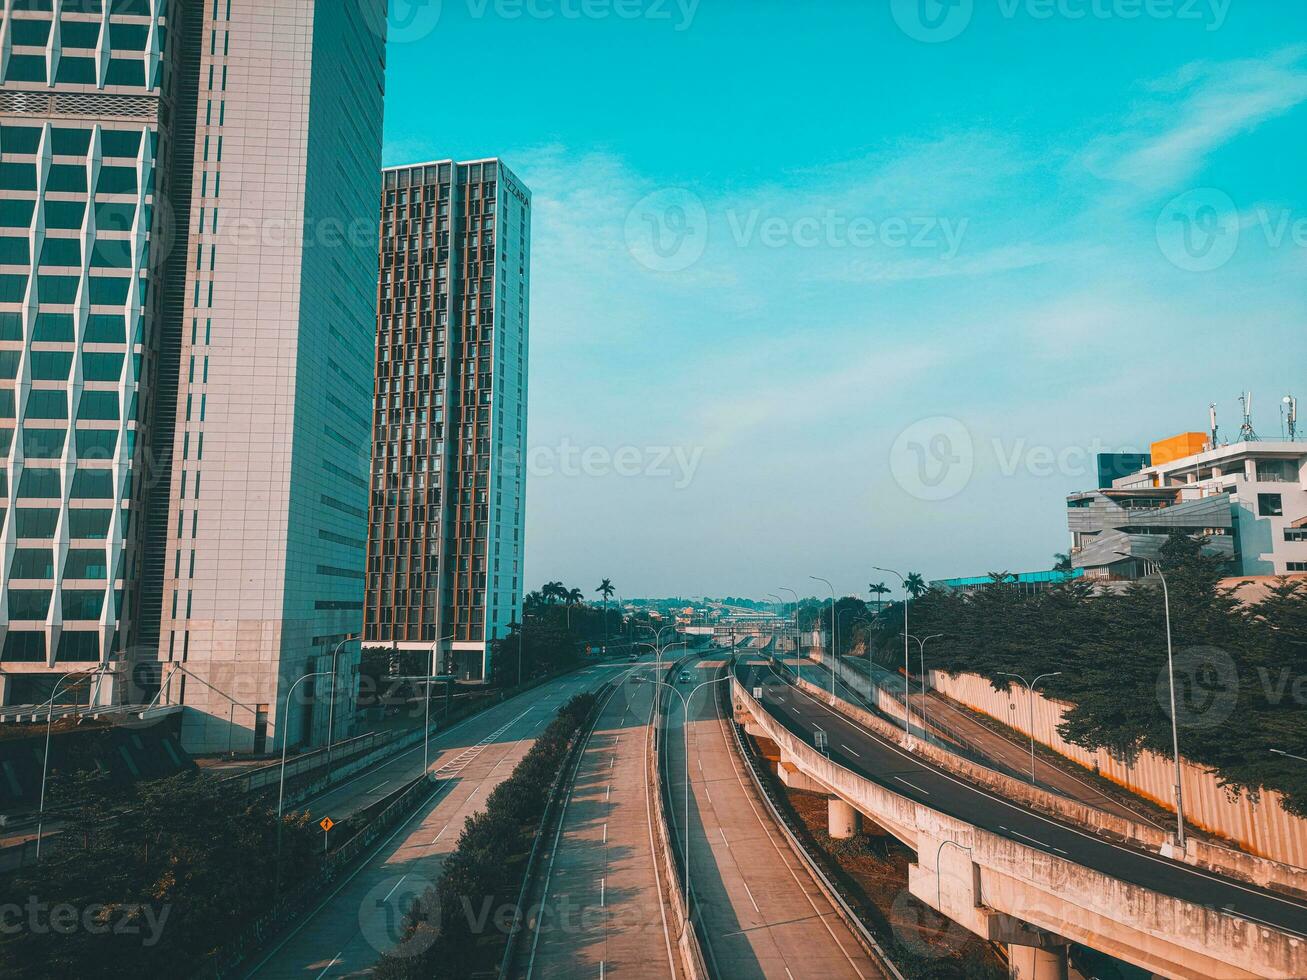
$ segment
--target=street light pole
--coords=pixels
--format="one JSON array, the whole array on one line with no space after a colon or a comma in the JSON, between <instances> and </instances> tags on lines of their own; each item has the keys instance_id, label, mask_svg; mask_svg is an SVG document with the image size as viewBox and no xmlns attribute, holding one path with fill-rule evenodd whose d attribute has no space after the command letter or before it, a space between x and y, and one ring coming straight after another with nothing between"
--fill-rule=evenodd
<instances>
[{"instance_id":1,"label":"street light pole","mask_svg":"<svg viewBox=\"0 0 1307 980\"><path fill-rule=\"evenodd\" d=\"M434 675L434 658L436 650L444 641L454 639L456 634L451 634L438 640L430 650L429 659L429 672L424 684L425 713L424 734L424 777L429 770L430 707L430 689L431 679ZM450 681L446 681L447 686Z\"/></svg>"},{"instance_id":2,"label":"street light pole","mask_svg":"<svg viewBox=\"0 0 1307 980\"><path fill-rule=\"evenodd\" d=\"M38 828L36 840L36 859L40 857L43 829L44 806L48 768L48 762L51 740L54 701L62 684L70 678L104 672L109 669L105 664L94 668L72 672L61 677L56 682L48 703L47 724L38 814Z\"/></svg>"},{"instance_id":3,"label":"street light pole","mask_svg":"<svg viewBox=\"0 0 1307 980\"><path fill-rule=\"evenodd\" d=\"M825 583L831 591L832 601L831 617L832 625L831 650L831 696L835 696L835 660L838 655L838 633L836 617L836 594L833 585L829 580L816 576L809 575L811 579Z\"/></svg>"},{"instance_id":4,"label":"street light pole","mask_svg":"<svg viewBox=\"0 0 1307 980\"><path fill-rule=\"evenodd\" d=\"M304 675L294 681L287 692L281 721L283 746L280 770L277 815L276 862L275 871L274 893L279 893L281 874L282 824L284 797L284 782L289 729L289 703L294 690L303 681L313 677L323 677L328 676L326 672L312 672Z\"/></svg>"},{"instance_id":5,"label":"street light pole","mask_svg":"<svg viewBox=\"0 0 1307 980\"><path fill-rule=\"evenodd\" d=\"M1031 772L1032 785L1036 783L1035 768L1035 746L1034 727L1033 704L1034 687L1043 678L1061 675L1062 671L1057 671L1038 675L1032 682L1028 682L1019 674L1004 672L997 672L1002 676L1009 676L1018 679L1027 687L1028 693Z\"/></svg>"},{"instance_id":6,"label":"street light pole","mask_svg":"<svg viewBox=\"0 0 1307 980\"><path fill-rule=\"evenodd\" d=\"M1174 677L1172 632L1168 582L1159 564L1155 564L1154 568L1162 584L1164 603L1170 712L1173 742L1174 775L1175 783L1174 788L1177 816L1177 842L1182 853L1186 847L1183 801L1181 759L1178 738L1178 726ZM1124 557L1134 557L1122 552L1115 552Z\"/></svg>"},{"instance_id":7,"label":"street light pole","mask_svg":"<svg viewBox=\"0 0 1307 980\"><path fill-rule=\"evenodd\" d=\"M800 649L801 641L798 620L799 597L796 591L790 588L784 587L778 587L778 592L787 592L794 597L794 607L793 616L796 668L797 677L802 680L801 669L802 657Z\"/></svg>"},{"instance_id":8,"label":"street light pole","mask_svg":"<svg viewBox=\"0 0 1307 980\"><path fill-rule=\"evenodd\" d=\"M924 644L930 640L941 637L945 634L933 634L924 638L910 637L919 644L919 653L921 668L920 680L922 696L921 713L923 734L927 723L927 678L924 657Z\"/></svg>"},{"instance_id":9,"label":"street light pole","mask_svg":"<svg viewBox=\"0 0 1307 980\"><path fill-rule=\"evenodd\" d=\"M1307 757L1290 753L1284 750L1278 749L1269 749L1270 753L1293 759L1298 761L1307 762Z\"/></svg>"},{"instance_id":10,"label":"street light pole","mask_svg":"<svg viewBox=\"0 0 1307 980\"><path fill-rule=\"evenodd\" d=\"M329 783L331 778L334 735L334 706L336 698L337 657L342 646L346 643L361 638L361 634L348 634L334 648L332 658L331 683L331 693L329 703L329 712L327 742L327 753L326 772ZM234 717L234 704L231 712Z\"/></svg>"},{"instance_id":11,"label":"street light pole","mask_svg":"<svg viewBox=\"0 0 1307 980\"><path fill-rule=\"evenodd\" d=\"M896 570L871 565L872 569L895 575L902 583L904 590L904 653L905 663L904 690L905 738L911 741L910 722L910 672L908 639L910 594L907 587L906 578Z\"/></svg>"}]
</instances>

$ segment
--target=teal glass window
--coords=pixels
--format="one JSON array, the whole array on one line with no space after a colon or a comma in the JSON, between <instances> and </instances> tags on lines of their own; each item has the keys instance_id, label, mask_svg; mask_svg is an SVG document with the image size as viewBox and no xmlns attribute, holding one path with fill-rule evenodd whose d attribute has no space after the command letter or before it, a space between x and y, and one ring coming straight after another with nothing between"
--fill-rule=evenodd
<instances>
[{"instance_id":1,"label":"teal glass window","mask_svg":"<svg viewBox=\"0 0 1307 980\"><path fill-rule=\"evenodd\" d=\"M6 636L0 659L6 662L37 663L46 661L46 649L44 632L11 631Z\"/></svg>"},{"instance_id":2,"label":"teal glass window","mask_svg":"<svg viewBox=\"0 0 1307 980\"><path fill-rule=\"evenodd\" d=\"M77 429L75 435L75 443L78 459L90 459L105 460L112 459L116 449L118 434L117 430L99 430Z\"/></svg>"},{"instance_id":3,"label":"teal glass window","mask_svg":"<svg viewBox=\"0 0 1307 980\"><path fill-rule=\"evenodd\" d=\"M38 127L5 124L0 126L0 148L7 154L34 154L38 152L42 130Z\"/></svg>"},{"instance_id":4,"label":"teal glass window","mask_svg":"<svg viewBox=\"0 0 1307 980\"><path fill-rule=\"evenodd\" d=\"M16 378L20 360L21 352L17 350L0 350L0 379L12 380Z\"/></svg>"},{"instance_id":5,"label":"teal glass window","mask_svg":"<svg viewBox=\"0 0 1307 980\"><path fill-rule=\"evenodd\" d=\"M13 303L23 302L26 293L28 282L28 275L8 275L0 274L0 302Z\"/></svg>"},{"instance_id":6,"label":"teal glass window","mask_svg":"<svg viewBox=\"0 0 1307 980\"><path fill-rule=\"evenodd\" d=\"M62 497L62 487L59 468L37 468L29 466L24 468L19 483L18 496L37 499L58 499Z\"/></svg>"},{"instance_id":7,"label":"teal glass window","mask_svg":"<svg viewBox=\"0 0 1307 980\"><path fill-rule=\"evenodd\" d=\"M84 337L85 343L125 343L125 317L118 314L92 314L88 316Z\"/></svg>"},{"instance_id":8,"label":"teal glass window","mask_svg":"<svg viewBox=\"0 0 1307 980\"><path fill-rule=\"evenodd\" d=\"M44 207L45 218L47 229L68 230L78 230L82 226L86 208L85 201L60 201L46 200Z\"/></svg>"},{"instance_id":9,"label":"teal glass window","mask_svg":"<svg viewBox=\"0 0 1307 980\"><path fill-rule=\"evenodd\" d=\"M132 281L129 277L119 277L91 276L89 283L89 296L91 305L106 305L121 306L127 301Z\"/></svg>"},{"instance_id":10,"label":"teal glass window","mask_svg":"<svg viewBox=\"0 0 1307 980\"><path fill-rule=\"evenodd\" d=\"M95 59L87 57L71 57L66 54L59 59L56 75L56 83L94 85L98 81L96 73Z\"/></svg>"},{"instance_id":11,"label":"teal glass window","mask_svg":"<svg viewBox=\"0 0 1307 980\"><path fill-rule=\"evenodd\" d=\"M136 158L140 148L142 130L102 130L101 137L102 154L106 156Z\"/></svg>"},{"instance_id":12,"label":"teal glass window","mask_svg":"<svg viewBox=\"0 0 1307 980\"><path fill-rule=\"evenodd\" d=\"M58 313L39 313L34 324L33 335L34 342L67 343L73 341L74 321L72 314Z\"/></svg>"},{"instance_id":13,"label":"teal glass window","mask_svg":"<svg viewBox=\"0 0 1307 980\"><path fill-rule=\"evenodd\" d=\"M10 57L6 74L6 82L46 82L46 63L44 55L23 55L15 54Z\"/></svg>"},{"instance_id":14,"label":"teal glass window","mask_svg":"<svg viewBox=\"0 0 1307 980\"><path fill-rule=\"evenodd\" d=\"M67 435L67 431L63 429L45 429L24 427L23 434L23 442L24 456L29 459L59 459L62 455Z\"/></svg>"},{"instance_id":15,"label":"teal glass window","mask_svg":"<svg viewBox=\"0 0 1307 980\"><path fill-rule=\"evenodd\" d=\"M145 86L145 69L144 62L139 59L124 59L114 58L110 60L105 82L109 85L117 85L141 87Z\"/></svg>"},{"instance_id":16,"label":"teal glass window","mask_svg":"<svg viewBox=\"0 0 1307 980\"><path fill-rule=\"evenodd\" d=\"M12 237L0 237L0 264L13 265L27 265L30 261L30 252L28 238L14 236Z\"/></svg>"},{"instance_id":17,"label":"teal glass window","mask_svg":"<svg viewBox=\"0 0 1307 980\"><path fill-rule=\"evenodd\" d=\"M0 199L0 227L29 229L35 207L35 201L30 199ZM46 227L50 227L48 221Z\"/></svg>"},{"instance_id":18,"label":"teal glass window","mask_svg":"<svg viewBox=\"0 0 1307 980\"><path fill-rule=\"evenodd\" d=\"M70 495L70 499L110 499L114 498L112 472L108 470L99 470L80 469L75 472Z\"/></svg>"},{"instance_id":19,"label":"teal glass window","mask_svg":"<svg viewBox=\"0 0 1307 980\"><path fill-rule=\"evenodd\" d=\"M33 192L36 188L36 168L34 163L10 162L0 163L0 190L23 191Z\"/></svg>"},{"instance_id":20,"label":"teal glass window","mask_svg":"<svg viewBox=\"0 0 1307 980\"><path fill-rule=\"evenodd\" d=\"M116 382L120 379L124 357L123 353L97 353L83 352L83 376L86 381L97 381Z\"/></svg>"},{"instance_id":21,"label":"teal glass window","mask_svg":"<svg viewBox=\"0 0 1307 980\"><path fill-rule=\"evenodd\" d=\"M11 568L11 579L47 579L53 577L53 554L50 549L22 548L17 548L14 552L13 562Z\"/></svg>"},{"instance_id":22,"label":"teal glass window","mask_svg":"<svg viewBox=\"0 0 1307 980\"><path fill-rule=\"evenodd\" d=\"M91 131L87 129L74 129L59 127L53 127L51 135L51 148L54 155L86 156L89 150Z\"/></svg>"},{"instance_id":23,"label":"teal glass window","mask_svg":"<svg viewBox=\"0 0 1307 980\"><path fill-rule=\"evenodd\" d=\"M100 661L99 644L99 637L97 633L88 631L65 631L60 634L55 660L61 663L93 663Z\"/></svg>"},{"instance_id":24,"label":"teal glass window","mask_svg":"<svg viewBox=\"0 0 1307 980\"><path fill-rule=\"evenodd\" d=\"M30 354L32 380L67 380L70 373L72 357L72 351L59 351L37 350ZM41 393L58 395L62 400L64 393L63 391ZM33 416L44 418L54 417L61 418L64 414L52 416ZM33 391L32 396L36 395L38 391ZM29 397L29 416L31 402Z\"/></svg>"},{"instance_id":25,"label":"teal glass window","mask_svg":"<svg viewBox=\"0 0 1307 980\"><path fill-rule=\"evenodd\" d=\"M77 417L81 420L117 420L119 416L119 404L117 391L84 391L80 400Z\"/></svg>"},{"instance_id":26,"label":"teal glass window","mask_svg":"<svg viewBox=\"0 0 1307 980\"><path fill-rule=\"evenodd\" d=\"M104 592L99 590L67 590L62 592L62 615L65 620L95 620L100 616L104 603Z\"/></svg>"},{"instance_id":27,"label":"teal glass window","mask_svg":"<svg viewBox=\"0 0 1307 980\"><path fill-rule=\"evenodd\" d=\"M20 312L0 312L0 340L19 341L23 340L23 321Z\"/></svg>"},{"instance_id":28,"label":"teal glass window","mask_svg":"<svg viewBox=\"0 0 1307 980\"><path fill-rule=\"evenodd\" d=\"M64 419L68 418L67 396L64 390L34 389L28 394L27 410L26 414L28 418L37 419Z\"/></svg>"},{"instance_id":29,"label":"teal glass window","mask_svg":"<svg viewBox=\"0 0 1307 980\"><path fill-rule=\"evenodd\" d=\"M105 557L105 552L101 549L69 549L64 568L64 577L68 579L102 579L107 577L107 567Z\"/></svg>"},{"instance_id":30,"label":"teal glass window","mask_svg":"<svg viewBox=\"0 0 1307 980\"><path fill-rule=\"evenodd\" d=\"M81 267L81 244L79 240L74 238L57 238L47 237L42 249L40 266Z\"/></svg>"},{"instance_id":31,"label":"teal glass window","mask_svg":"<svg viewBox=\"0 0 1307 980\"><path fill-rule=\"evenodd\" d=\"M51 590L32 590L10 589L8 595L8 609L10 620L42 620L47 616L51 598Z\"/></svg>"},{"instance_id":32,"label":"teal glass window","mask_svg":"<svg viewBox=\"0 0 1307 980\"><path fill-rule=\"evenodd\" d=\"M70 509L68 513L69 517L69 536L74 539L105 540L108 536L109 527L112 511L103 509Z\"/></svg>"},{"instance_id":33,"label":"teal glass window","mask_svg":"<svg viewBox=\"0 0 1307 980\"><path fill-rule=\"evenodd\" d=\"M36 508L18 507L15 511L15 534L21 538L53 538L59 517L60 511L56 508Z\"/></svg>"},{"instance_id":34,"label":"teal glass window","mask_svg":"<svg viewBox=\"0 0 1307 980\"><path fill-rule=\"evenodd\" d=\"M64 48L87 48L94 49L98 43L100 32L100 23L96 21L76 21L64 19L61 25L61 42Z\"/></svg>"},{"instance_id":35,"label":"teal glass window","mask_svg":"<svg viewBox=\"0 0 1307 980\"><path fill-rule=\"evenodd\" d=\"M148 25L132 23L112 22L110 28L110 34L111 46L114 51L145 51L148 35Z\"/></svg>"},{"instance_id":36,"label":"teal glass window","mask_svg":"<svg viewBox=\"0 0 1307 980\"><path fill-rule=\"evenodd\" d=\"M84 166L77 164L52 164L47 182L47 190L53 192L87 193L87 172Z\"/></svg>"},{"instance_id":37,"label":"teal glass window","mask_svg":"<svg viewBox=\"0 0 1307 980\"><path fill-rule=\"evenodd\" d=\"M63 276L40 274L38 278L39 299L41 303L60 304L71 304L75 302L80 280L78 276Z\"/></svg>"},{"instance_id":38,"label":"teal glass window","mask_svg":"<svg viewBox=\"0 0 1307 980\"><path fill-rule=\"evenodd\" d=\"M51 20L27 20L13 19L11 23L11 40L14 45L46 47L52 24Z\"/></svg>"},{"instance_id":39,"label":"teal glass window","mask_svg":"<svg viewBox=\"0 0 1307 980\"><path fill-rule=\"evenodd\" d=\"M121 239L114 240L98 238L93 245L90 264L92 268L105 268L128 269L132 264L132 244L129 240Z\"/></svg>"},{"instance_id":40,"label":"teal glass window","mask_svg":"<svg viewBox=\"0 0 1307 980\"><path fill-rule=\"evenodd\" d=\"M132 229L135 217L135 204L131 202L96 202L96 223L97 229L120 231L128 231Z\"/></svg>"},{"instance_id":41,"label":"teal glass window","mask_svg":"<svg viewBox=\"0 0 1307 980\"><path fill-rule=\"evenodd\" d=\"M0 430L0 454L7 456L12 446L14 431L12 428L4 428ZM3 526L3 512L0 510L0 526Z\"/></svg>"},{"instance_id":42,"label":"teal glass window","mask_svg":"<svg viewBox=\"0 0 1307 980\"><path fill-rule=\"evenodd\" d=\"M15 418L15 393L13 388L2 388L0 391L0 418Z\"/></svg>"},{"instance_id":43,"label":"teal glass window","mask_svg":"<svg viewBox=\"0 0 1307 980\"><path fill-rule=\"evenodd\" d=\"M106 166L101 167L97 184L97 194L120 193L137 193L137 175L135 167L115 166Z\"/></svg>"}]
</instances>

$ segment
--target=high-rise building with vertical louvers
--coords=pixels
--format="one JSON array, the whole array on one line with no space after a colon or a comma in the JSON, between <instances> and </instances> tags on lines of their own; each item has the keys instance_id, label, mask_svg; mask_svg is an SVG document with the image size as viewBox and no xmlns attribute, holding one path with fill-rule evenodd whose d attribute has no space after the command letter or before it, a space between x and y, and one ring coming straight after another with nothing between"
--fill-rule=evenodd
<instances>
[{"instance_id":1,"label":"high-rise building with vertical louvers","mask_svg":"<svg viewBox=\"0 0 1307 980\"><path fill-rule=\"evenodd\" d=\"M492 646L521 615L529 299L530 193L500 160L488 159L468 162L444 161L386 169L381 190L381 242L364 646L432 652L435 666L472 682L490 679Z\"/></svg>"}]
</instances>

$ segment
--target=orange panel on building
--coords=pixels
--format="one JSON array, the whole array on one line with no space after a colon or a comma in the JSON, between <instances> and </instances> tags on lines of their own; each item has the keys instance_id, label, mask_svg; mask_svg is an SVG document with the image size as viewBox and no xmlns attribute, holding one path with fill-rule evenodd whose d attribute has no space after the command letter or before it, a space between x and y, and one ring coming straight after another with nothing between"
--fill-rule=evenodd
<instances>
[{"instance_id":1,"label":"orange panel on building","mask_svg":"<svg viewBox=\"0 0 1307 980\"><path fill-rule=\"evenodd\" d=\"M1151 449L1153 466L1158 466L1206 451L1208 435L1200 432L1187 432L1153 443Z\"/></svg>"}]
</instances>

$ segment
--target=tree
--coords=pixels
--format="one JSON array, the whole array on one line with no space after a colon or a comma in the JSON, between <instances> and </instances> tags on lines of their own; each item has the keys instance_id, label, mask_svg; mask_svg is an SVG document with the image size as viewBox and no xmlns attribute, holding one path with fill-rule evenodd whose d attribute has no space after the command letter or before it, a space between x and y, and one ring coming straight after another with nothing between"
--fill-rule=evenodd
<instances>
[{"instance_id":1,"label":"tree","mask_svg":"<svg viewBox=\"0 0 1307 980\"><path fill-rule=\"evenodd\" d=\"M869 593L877 597L877 612L882 611L884 602L883 597L891 591L889 587L883 582L880 582L869 585Z\"/></svg>"},{"instance_id":2,"label":"tree","mask_svg":"<svg viewBox=\"0 0 1307 980\"><path fill-rule=\"evenodd\" d=\"M1070 555L1066 553L1055 553L1053 570L1061 572L1071 572L1073 568Z\"/></svg>"},{"instance_id":3,"label":"tree","mask_svg":"<svg viewBox=\"0 0 1307 980\"><path fill-rule=\"evenodd\" d=\"M922 575L916 572L912 572L906 577L905 584L906 591L914 598L919 598L927 591L928 587Z\"/></svg>"},{"instance_id":4,"label":"tree","mask_svg":"<svg viewBox=\"0 0 1307 980\"><path fill-rule=\"evenodd\" d=\"M584 601L584 595L580 589L574 587L566 593L565 600L568 605L577 605Z\"/></svg>"},{"instance_id":5,"label":"tree","mask_svg":"<svg viewBox=\"0 0 1307 980\"><path fill-rule=\"evenodd\" d=\"M615 588L610 579L605 577L595 591L602 595L604 602L605 645L607 645L609 632L608 629L608 604L611 597L615 592Z\"/></svg>"}]
</instances>

